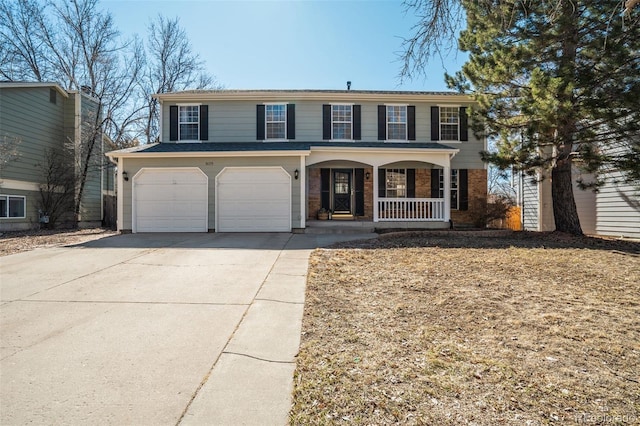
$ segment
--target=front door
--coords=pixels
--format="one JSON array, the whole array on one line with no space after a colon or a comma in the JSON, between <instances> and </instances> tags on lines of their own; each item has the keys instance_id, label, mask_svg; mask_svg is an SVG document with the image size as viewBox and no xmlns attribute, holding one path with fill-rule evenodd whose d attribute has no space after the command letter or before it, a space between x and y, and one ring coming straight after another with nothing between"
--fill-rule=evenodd
<instances>
[{"instance_id":1,"label":"front door","mask_svg":"<svg viewBox=\"0 0 640 426\"><path fill-rule=\"evenodd\" d=\"M333 171L333 209L334 213L344 213L351 214L351 194L353 170L335 169Z\"/></svg>"}]
</instances>

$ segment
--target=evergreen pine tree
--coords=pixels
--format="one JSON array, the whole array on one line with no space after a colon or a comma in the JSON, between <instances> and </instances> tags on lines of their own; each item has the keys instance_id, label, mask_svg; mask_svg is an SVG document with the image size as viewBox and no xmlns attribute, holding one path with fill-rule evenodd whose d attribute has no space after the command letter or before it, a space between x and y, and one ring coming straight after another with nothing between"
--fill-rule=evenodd
<instances>
[{"instance_id":1,"label":"evergreen pine tree","mask_svg":"<svg viewBox=\"0 0 640 426\"><path fill-rule=\"evenodd\" d=\"M501 0L462 0L467 18L467 27L460 35L459 44L461 49L470 53L469 60L454 77L446 76L450 87L472 94L479 103L471 112L476 131L496 138L498 150L493 153L482 153L484 159L504 168L508 167L533 175L537 171L547 171L551 181L554 217L557 230L574 234L582 234L572 188L572 166L576 164L588 172L598 172L610 168L625 171L628 182L640 179L640 23L637 15L620 17L621 3L615 0L587 0L580 2L557 0L553 2Z\"/></svg>"}]
</instances>

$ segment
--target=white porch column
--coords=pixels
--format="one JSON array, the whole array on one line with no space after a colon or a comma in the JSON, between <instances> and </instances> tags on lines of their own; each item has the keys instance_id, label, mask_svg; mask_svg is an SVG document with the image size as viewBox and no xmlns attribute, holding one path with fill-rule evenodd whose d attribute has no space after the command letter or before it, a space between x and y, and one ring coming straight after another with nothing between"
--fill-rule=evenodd
<instances>
[{"instance_id":1,"label":"white porch column","mask_svg":"<svg viewBox=\"0 0 640 426\"><path fill-rule=\"evenodd\" d=\"M451 205L451 170L450 166L446 166L443 170L444 178L444 219L447 223L450 219Z\"/></svg>"},{"instance_id":2,"label":"white porch column","mask_svg":"<svg viewBox=\"0 0 640 426\"><path fill-rule=\"evenodd\" d=\"M377 222L379 221L378 212L378 167L377 165L373 165L373 222Z\"/></svg>"},{"instance_id":3,"label":"white porch column","mask_svg":"<svg viewBox=\"0 0 640 426\"><path fill-rule=\"evenodd\" d=\"M307 204L306 177L306 170L305 157L300 155L299 179L300 181L300 216L301 214L300 223L300 227L305 229L306 225L306 208Z\"/></svg>"}]
</instances>

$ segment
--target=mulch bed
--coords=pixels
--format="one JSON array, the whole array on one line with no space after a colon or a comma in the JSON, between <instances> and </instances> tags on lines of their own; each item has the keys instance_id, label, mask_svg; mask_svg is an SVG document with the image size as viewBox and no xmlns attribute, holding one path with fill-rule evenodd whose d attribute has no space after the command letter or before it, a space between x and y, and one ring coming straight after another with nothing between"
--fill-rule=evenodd
<instances>
[{"instance_id":1,"label":"mulch bed","mask_svg":"<svg viewBox=\"0 0 640 426\"><path fill-rule=\"evenodd\" d=\"M88 229L79 229L37 230L4 232L0 233L0 256L4 256L43 247L50 247L63 246L77 244L118 234L118 232L101 228L92 228Z\"/></svg>"}]
</instances>

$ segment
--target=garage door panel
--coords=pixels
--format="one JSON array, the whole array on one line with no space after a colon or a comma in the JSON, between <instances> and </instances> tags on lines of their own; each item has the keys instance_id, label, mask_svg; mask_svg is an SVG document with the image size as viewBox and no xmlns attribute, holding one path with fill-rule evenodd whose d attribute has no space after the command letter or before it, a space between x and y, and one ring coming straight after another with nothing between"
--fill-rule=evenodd
<instances>
[{"instance_id":1,"label":"garage door panel","mask_svg":"<svg viewBox=\"0 0 640 426\"><path fill-rule=\"evenodd\" d=\"M135 177L135 201L135 214L136 232L206 232L208 228L208 178L199 169L187 168L183 170L175 168L171 169L145 169Z\"/></svg>"},{"instance_id":2,"label":"garage door panel","mask_svg":"<svg viewBox=\"0 0 640 426\"><path fill-rule=\"evenodd\" d=\"M226 168L216 179L218 195L216 208L218 232L289 232L291 228L291 183L290 176L281 168Z\"/></svg>"}]
</instances>

